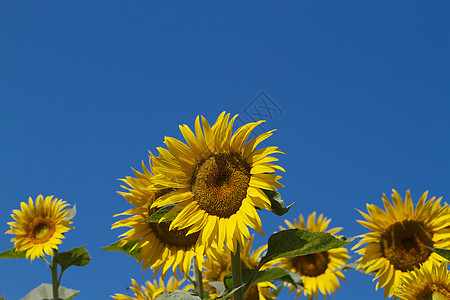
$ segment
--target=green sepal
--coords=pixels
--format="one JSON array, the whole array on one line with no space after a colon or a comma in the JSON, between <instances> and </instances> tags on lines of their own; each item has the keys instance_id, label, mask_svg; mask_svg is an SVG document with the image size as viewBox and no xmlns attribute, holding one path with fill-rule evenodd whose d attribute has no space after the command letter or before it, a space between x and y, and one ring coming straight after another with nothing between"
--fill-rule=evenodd
<instances>
[{"instance_id":1,"label":"green sepal","mask_svg":"<svg viewBox=\"0 0 450 300\"><path fill-rule=\"evenodd\" d=\"M287 213L290 209L294 203L293 203L286 207L284 206L284 202L281 198L281 196L278 190L268 190L262 189L262 190L267 196L270 201L271 205L271 211L276 214L276 215L281 216Z\"/></svg>"},{"instance_id":2,"label":"green sepal","mask_svg":"<svg viewBox=\"0 0 450 300\"><path fill-rule=\"evenodd\" d=\"M155 300L201 300L201 298L186 291L173 291L156 297Z\"/></svg>"},{"instance_id":3,"label":"green sepal","mask_svg":"<svg viewBox=\"0 0 450 300\"><path fill-rule=\"evenodd\" d=\"M143 221L153 223L164 222L173 221L178 214L179 213L175 213L162 220L161 220L173 207L177 205L178 204L171 204L164 206L150 216L146 219Z\"/></svg>"},{"instance_id":4,"label":"green sepal","mask_svg":"<svg viewBox=\"0 0 450 300\"><path fill-rule=\"evenodd\" d=\"M85 250L85 246L74 248L72 249L64 252L58 253L54 256L54 260L61 266L61 273L71 266L83 266L87 265L90 261L90 256L87 250Z\"/></svg>"},{"instance_id":5,"label":"green sepal","mask_svg":"<svg viewBox=\"0 0 450 300\"><path fill-rule=\"evenodd\" d=\"M127 243L122 246L118 246L120 242L121 241L116 241L118 242L113 243L108 246L101 248L102 249L109 252L112 251L117 251L125 253L136 259L138 259L141 248L136 248L132 250L132 249L137 242L137 241Z\"/></svg>"},{"instance_id":6,"label":"green sepal","mask_svg":"<svg viewBox=\"0 0 450 300\"><path fill-rule=\"evenodd\" d=\"M431 251L435 252L436 253L447 260L450 261L450 249L447 249L435 248L424 245L427 248Z\"/></svg>"},{"instance_id":7,"label":"green sepal","mask_svg":"<svg viewBox=\"0 0 450 300\"><path fill-rule=\"evenodd\" d=\"M66 215L64 218L64 219L68 220L72 220L75 216L77 211L76 209L76 205L74 204L72 208L70 210Z\"/></svg>"},{"instance_id":8,"label":"green sepal","mask_svg":"<svg viewBox=\"0 0 450 300\"><path fill-rule=\"evenodd\" d=\"M44 284L45 283L42 284L31 291L23 298L20 300L36 300L49 299L53 299L53 293L52 284ZM59 286L58 293L59 291L59 299L62 300L69 300L74 298L80 291L67 288L63 287L64 286Z\"/></svg>"},{"instance_id":9,"label":"green sepal","mask_svg":"<svg viewBox=\"0 0 450 300\"><path fill-rule=\"evenodd\" d=\"M13 248L0 253L0 259L13 258L26 258L26 251L18 252Z\"/></svg>"},{"instance_id":10,"label":"green sepal","mask_svg":"<svg viewBox=\"0 0 450 300\"><path fill-rule=\"evenodd\" d=\"M274 259L284 257L293 257L311 254L326 251L330 249L343 247L351 243L355 239L345 237L337 238L326 232L311 232L301 229L290 229L281 231L270 236L268 242L268 249L266 255L260 260L260 266Z\"/></svg>"}]
</instances>

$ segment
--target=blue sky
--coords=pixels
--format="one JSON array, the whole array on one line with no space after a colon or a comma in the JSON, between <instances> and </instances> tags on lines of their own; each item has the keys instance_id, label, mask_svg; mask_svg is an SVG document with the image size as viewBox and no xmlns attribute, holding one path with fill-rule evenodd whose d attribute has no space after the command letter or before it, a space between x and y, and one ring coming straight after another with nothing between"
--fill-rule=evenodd
<instances>
[{"instance_id":1,"label":"blue sky","mask_svg":"<svg viewBox=\"0 0 450 300\"><path fill-rule=\"evenodd\" d=\"M0 227L3 232L9 230L10 213L31 196L52 195L77 205L78 213L74 221L75 229L67 234L62 251L85 244L93 259L87 267L69 269L63 276L62 285L82 291L77 299L105 299L117 292L125 293L131 277L142 283L152 275L150 271L144 274L134 260L121 253L106 253L99 248L115 241L122 230L110 230L114 215L131 207L116 191L121 190L118 179L132 174L132 167L140 170L142 160L148 161L148 151L162 145L164 136L181 137L178 124L192 125L196 116L201 113L212 122L222 110L240 115L243 122L251 122L257 109L267 117L264 129L279 129L264 145L277 145L288 154L278 158L286 171L281 181L286 187L280 191L287 204L296 202L285 218L266 212L260 214L267 237L257 236L255 242L259 247L283 222L315 211L333 219L331 226L344 226L343 235L353 236L367 231L354 220L361 218L355 208L365 210L365 203L381 204L381 196L395 188L403 196L409 188L415 203L424 191L450 200L449 180L450 42L449 2L383 1L370 2L360 1L263 1L228 4L202 1L110 1L46 2L4 1L0 5L0 124L2 131ZM17 300L42 282L50 282L50 272L42 261L0 260L0 295ZM369 276L353 271L346 271L347 280L333 299L381 299L382 295ZM5 235L0 241L0 250L11 249L10 235ZM275 109L271 116L263 107L262 100Z\"/></svg>"}]
</instances>

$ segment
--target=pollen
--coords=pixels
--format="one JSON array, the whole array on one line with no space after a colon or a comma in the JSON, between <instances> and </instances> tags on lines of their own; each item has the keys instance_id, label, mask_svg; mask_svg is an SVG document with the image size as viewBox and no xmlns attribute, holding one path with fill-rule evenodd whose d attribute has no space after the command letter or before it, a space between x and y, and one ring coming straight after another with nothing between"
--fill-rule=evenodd
<instances>
[{"instance_id":1,"label":"pollen","mask_svg":"<svg viewBox=\"0 0 450 300\"><path fill-rule=\"evenodd\" d=\"M47 242L53 235L56 229L52 221L48 218L46 218L38 217L29 224L29 231L28 235L31 241L35 244L39 244Z\"/></svg>"},{"instance_id":2,"label":"pollen","mask_svg":"<svg viewBox=\"0 0 450 300\"><path fill-rule=\"evenodd\" d=\"M329 260L328 253L329 252L325 251L323 252L294 257L292 260L293 265L301 275L312 277L316 277L324 273L328 266Z\"/></svg>"},{"instance_id":3,"label":"pollen","mask_svg":"<svg viewBox=\"0 0 450 300\"><path fill-rule=\"evenodd\" d=\"M250 167L246 161L237 153L222 153L212 155L201 161L197 166L193 176L192 191L200 208L210 215L213 215L224 218L228 218L237 212L240 208L243 200L246 196L251 176L250 171Z\"/></svg>"},{"instance_id":4,"label":"pollen","mask_svg":"<svg viewBox=\"0 0 450 300\"><path fill-rule=\"evenodd\" d=\"M381 236L381 247L385 257L388 259L395 268L404 272L413 270L415 265L417 268L419 265L427 260L431 253L431 251L424 246L433 246L432 233L425 226L423 222L410 220L407 220L395 223L389 227L387 229Z\"/></svg>"}]
</instances>

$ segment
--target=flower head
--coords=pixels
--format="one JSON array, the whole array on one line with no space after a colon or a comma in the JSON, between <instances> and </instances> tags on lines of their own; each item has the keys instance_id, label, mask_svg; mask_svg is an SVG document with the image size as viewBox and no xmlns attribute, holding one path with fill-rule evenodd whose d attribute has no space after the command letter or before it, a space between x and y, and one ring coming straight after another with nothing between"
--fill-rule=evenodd
<instances>
[{"instance_id":1,"label":"flower head","mask_svg":"<svg viewBox=\"0 0 450 300\"><path fill-rule=\"evenodd\" d=\"M262 134L247 142L249 135L262 121L246 124L232 133L232 127L237 115L230 119L230 115L222 112L212 127L204 117L197 117L195 124L195 135L187 125L180 126L181 132L188 144L170 137L165 137L165 143L168 149L158 148L159 156L153 158L154 168L158 173L152 180L154 184L152 188L156 190L165 189L174 189L155 201L152 207L159 207L171 204L177 204L167 215L179 212L169 228L189 229L188 233L194 233L198 232L201 243L208 247L215 243L221 248L225 244L231 251L235 251L238 241L242 246L250 236L248 226L263 235L261 221L255 208L270 209L270 202L262 189L273 190L277 187L284 187L277 181L282 177L274 174L276 170L285 170L277 165L270 163L278 159L268 155L282 152L276 147L267 147L255 151L256 146L265 139L272 135L273 130Z\"/></svg>"},{"instance_id":2,"label":"flower head","mask_svg":"<svg viewBox=\"0 0 450 300\"><path fill-rule=\"evenodd\" d=\"M168 279L167 285L165 285L162 278L160 277L159 281L153 280L153 282L147 280L144 285L140 287L134 279L131 279L132 285L130 288L134 294L133 297L121 294L115 294L112 298L116 300L152 300L161 295L174 291L179 290L184 281L179 281L172 277ZM187 286L182 289L186 290L190 287Z\"/></svg>"},{"instance_id":3,"label":"flower head","mask_svg":"<svg viewBox=\"0 0 450 300\"><path fill-rule=\"evenodd\" d=\"M158 209L150 207L155 200L169 192L169 190L152 191L147 188L151 183L150 181L153 176L150 163L150 170L142 163L143 173L134 170L136 177L127 177L121 180L130 187L121 186L129 192L118 192L135 207L115 216L124 215L131 216L114 223L112 228L123 227L130 227L131 229L121 235L121 241L119 247L131 242L137 242L133 247L140 250L137 263L143 262L142 269L146 269L150 267L153 271L155 276L161 271L163 279L170 267L177 278L178 277L177 268L182 275L188 274L191 264L192 258L198 253L197 258L201 264L203 257L204 250L203 246L198 244L198 233L187 234L188 229L169 229L170 222L153 223L144 221Z\"/></svg>"},{"instance_id":4,"label":"flower head","mask_svg":"<svg viewBox=\"0 0 450 300\"><path fill-rule=\"evenodd\" d=\"M363 238L353 249L365 246L357 251L362 257L357 260L359 267L367 273L377 271L375 278L379 278L375 289L384 288L384 297L391 297L394 293L395 288L399 286L403 275L423 264L429 268L432 261L444 261L442 257L425 247L448 248L450 244L450 234L447 229L450 225L450 215L447 207L439 205L441 198L437 199L433 198L427 200L428 191L424 193L417 204L415 210L409 191L407 191L404 203L397 191L393 190L392 198L393 206L384 194L382 198L385 211L372 204L367 204L368 214L359 211L366 220L358 220L359 223L373 231L362 235Z\"/></svg>"},{"instance_id":5,"label":"flower head","mask_svg":"<svg viewBox=\"0 0 450 300\"><path fill-rule=\"evenodd\" d=\"M314 297L318 298L319 291L325 298L327 294L334 294L340 285L338 278L345 280L345 277L341 271L336 271L336 269L344 265L349 257L347 248L337 248L317 253L288 258L280 258L280 266L300 275L303 281L304 287L303 293L310 300ZM294 219L294 224L286 220L285 222L290 229L304 229L313 232L327 232L333 235L339 232L343 228L334 228L327 230L328 225L332 221L321 214L316 218L315 212L308 216L307 223L300 213L299 220ZM297 289L292 285L288 284L290 287L289 293ZM297 290L297 297L301 296L301 291ZM281 226L280 229L285 230Z\"/></svg>"},{"instance_id":6,"label":"flower head","mask_svg":"<svg viewBox=\"0 0 450 300\"><path fill-rule=\"evenodd\" d=\"M26 258L30 258L31 262L37 257L40 258L45 257L45 254L49 255L53 255L53 249L57 250L59 245L64 237L64 233L73 228L70 224L73 222L65 217L70 210L62 210L69 205L64 201L48 196L44 199L42 195L39 195L34 203L30 196L28 204L21 202L21 210L13 210L12 218L16 221L9 222L10 228L6 233L16 235L11 240L14 244L14 248L19 252L26 251Z\"/></svg>"},{"instance_id":7,"label":"flower head","mask_svg":"<svg viewBox=\"0 0 450 300\"><path fill-rule=\"evenodd\" d=\"M403 275L401 285L395 292L395 296L403 300L414 300L437 299L450 299L450 273L447 264L445 264L434 262L430 265L425 265L420 268L414 268L414 271L410 271Z\"/></svg>"}]
</instances>

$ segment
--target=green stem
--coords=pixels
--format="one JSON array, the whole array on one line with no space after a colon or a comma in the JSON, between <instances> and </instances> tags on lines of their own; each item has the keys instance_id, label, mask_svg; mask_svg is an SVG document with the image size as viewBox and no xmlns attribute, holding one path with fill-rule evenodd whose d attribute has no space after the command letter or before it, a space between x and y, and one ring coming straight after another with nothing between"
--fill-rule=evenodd
<instances>
[{"instance_id":1,"label":"green stem","mask_svg":"<svg viewBox=\"0 0 450 300\"><path fill-rule=\"evenodd\" d=\"M202 299L204 299L204 294L202 277L202 273L197 264L198 263L194 263L194 268L195 284L196 292L198 296Z\"/></svg>"},{"instance_id":2,"label":"green stem","mask_svg":"<svg viewBox=\"0 0 450 300\"><path fill-rule=\"evenodd\" d=\"M53 298L55 300L59 300L59 286L57 270L57 263L55 259L55 257L57 254L58 253L57 250L54 250L51 268L52 274L52 280Z\"/></svg>"},{"instance_id":3,"label":"green stem","mask_svg":"<svg viewBox=\"0 0 450 300\"><path fill-rule=\"evenodd\" d=\"M236 253L231 252L232 273L233 289L235 289L243 285L242 278L242 272L240 254L240 244L238 243L237 242ZM235 291L234 296L234 300L243 300L244 298L244 289L240 288L239 290Z\"/></svg>"}]
</instances>

